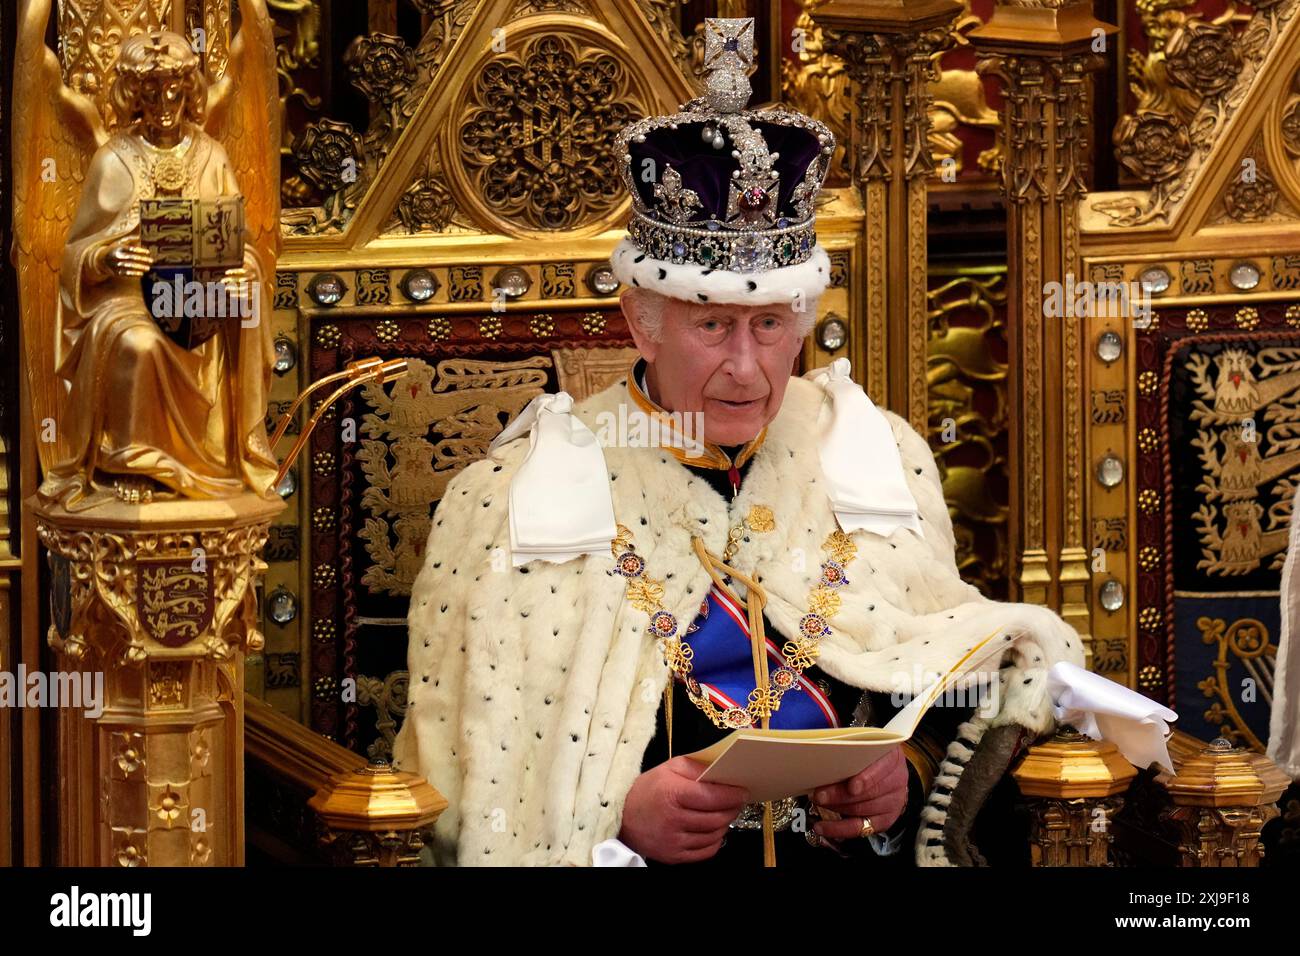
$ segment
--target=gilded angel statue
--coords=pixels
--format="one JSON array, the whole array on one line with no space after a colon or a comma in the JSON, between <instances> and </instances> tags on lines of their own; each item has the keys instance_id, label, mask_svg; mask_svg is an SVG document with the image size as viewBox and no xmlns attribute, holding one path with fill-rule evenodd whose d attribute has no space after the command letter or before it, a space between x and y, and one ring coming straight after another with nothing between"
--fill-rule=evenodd
<instances>
[{"instance_id":1,"label":"gilded angel statue","mask_svg":"<svg viewBox=\"0 0 1300 956\"><path fill-rule=\"evenodd\" d=\"M52 0L23 0L15 78L14 153L14 258L18 268L29 386L44 475L41 497L78 511L115 498L133 503L171 497L224 499L250 491L268 496L276 468L264 427L273 358L270 324L271 290L279 244L279 118L271 22L263 0L241 0L242 26L232 44L225 74L209 85L199 57L186 39L167 30L137 34L124 40L111 73L107 115L61 80L59 61L44 41ZM217 284L246 295L244 317L211 323L210 331L188 340L167 333L149 296L156 255L142 239L143 209L190 208L239 207L232 264L215 272Z\"/></svg>"}]
</instances>

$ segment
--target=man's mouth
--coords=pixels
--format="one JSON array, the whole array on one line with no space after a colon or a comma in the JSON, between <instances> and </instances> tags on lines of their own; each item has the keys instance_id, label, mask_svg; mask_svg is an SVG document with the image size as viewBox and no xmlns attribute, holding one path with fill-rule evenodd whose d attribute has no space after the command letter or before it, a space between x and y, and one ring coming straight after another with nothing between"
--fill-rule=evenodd
<instances>
[{"instance_id":1,"label":"man's mouth","mask_svg":"<svg viewBox=\"0 0 1300 956\"><path fill-rule=\"evenodd\" d=\"M713 399L726 407L737 410L747 410L758 406L764 399L762 398L756 398L745 401L734 401L723 399Z\"/></svg>"}]
</instances>

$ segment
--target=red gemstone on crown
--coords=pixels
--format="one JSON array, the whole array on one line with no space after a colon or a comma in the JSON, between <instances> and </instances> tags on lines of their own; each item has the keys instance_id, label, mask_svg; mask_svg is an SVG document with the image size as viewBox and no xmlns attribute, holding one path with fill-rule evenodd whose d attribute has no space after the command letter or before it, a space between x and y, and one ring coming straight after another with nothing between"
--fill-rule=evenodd
<instances>
[{"instance_id":1,"label":"red gemstone on crown","mask_svg":"<svg viewBox=\"0 0 1300 956\"><path fill-rule=\"evenodd\" d=\"M753 186L743 190L740 195L740 204L747 209L753 211L758 211L766 208L770 200L770 194L760 186Z\"/></svg>"}]
</instances>

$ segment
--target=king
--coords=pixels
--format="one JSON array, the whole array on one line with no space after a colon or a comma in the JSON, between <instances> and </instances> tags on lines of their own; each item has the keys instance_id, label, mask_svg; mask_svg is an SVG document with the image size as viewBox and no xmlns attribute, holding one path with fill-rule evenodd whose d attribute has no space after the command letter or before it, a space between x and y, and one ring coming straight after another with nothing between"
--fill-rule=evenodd
<instances>
[{"instance_id":1,"label":"king","mask_svg":"<svg viewBox=\"0 0 1300 956\"><path fill-rule=\"evenodd\" d=\"M620 302L640 356L623 380L577 404L566 393L538 396L449 487L438 509L411 601L408 711L393 752L398 767L426 776L451 802L436 826L433 855L437 863L468 865L585 865L599 863L882 866L971 863L968 829L999 773L959 783L968 763L1005 768L1021 747L1055 726L1045 676L1055 662L1084 663L1082 640L1059 616L1044 607L990 601L958 575L953 531L937 467L926 441L900 417L871 403L843 358L801 376L792 373L831 270L815 231L815 204L836 143L824 124L785 109L748 110L754 23L722 19L706 23L707 92L675 114L642 119L620 132L616 143L633 208L627 236L614 250L611 263L625 287ZM702 765L687 756L739 728L806 729L876 724L991 634L995 651L979 679L992 696L977 710L932 709L951 744L933 781L916 754L898 747L853 776L786 800L755 803L741 787L699 779ZM634 414L662 423L660 444L597 442L599 423ZM687 442L672 423L699 414L704 440Z\"/></svg>"}]
</instances>

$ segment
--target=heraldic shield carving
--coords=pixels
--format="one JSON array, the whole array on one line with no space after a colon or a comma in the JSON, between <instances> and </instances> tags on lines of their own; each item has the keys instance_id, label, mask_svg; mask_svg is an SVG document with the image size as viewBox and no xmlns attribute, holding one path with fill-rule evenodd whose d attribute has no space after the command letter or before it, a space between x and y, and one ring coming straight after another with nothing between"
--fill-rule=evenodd
<instances>
[{"instance_id":1,"label":"heraldic shield carving","mask_svg":"<svg viewBox=\"0 0 1300 956\"><path fill-rule=\"evenodd\" d=\"M129 526L131 516L125 513L89 532L63 526L64 514L41 511L38 529L42 542L50 552L53 573L51 647L78 660L94 657L107 662L141 662L156 655L225 661L238 651L258 651L264 644L257 622L256 577L265 566L258 556L266 538L269 520L281 507L277 501L249 501L237 518L228 513L222 503L207 503L208 515L190 505L189 523L210 525L183 531L140 530ZM155 509L175 510L176 502L155 503Z\"/></svg>"},{"instance_id":2,"label":"heraldic shield carving","mask_svg":"<svg viewBox=\"0 0 1300 956\"><path fill-rule=\"evenodd\" d=\"M214 595L211 571L205 559L200 554L187 562L184 558L141 560L136 574L138 611L141 626L156 641L166 647L178 647L188 643L203 634L212 622L214 610Z\"/></svg>"}]
</instances>

